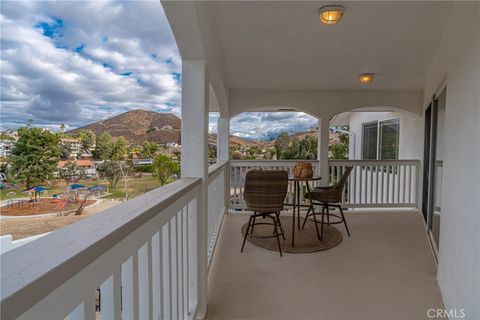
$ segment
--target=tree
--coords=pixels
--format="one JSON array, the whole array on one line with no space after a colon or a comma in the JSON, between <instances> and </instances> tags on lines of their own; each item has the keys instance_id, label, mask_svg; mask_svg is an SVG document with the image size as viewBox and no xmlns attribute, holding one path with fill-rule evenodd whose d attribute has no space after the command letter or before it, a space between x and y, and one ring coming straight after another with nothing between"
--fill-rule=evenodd
<instances>
[{"instance_id":1,"label":"tree","mask_svg":"<svg viewBox=\"0 0 480 320\"><path fill-rule=\"evenodd\" d=\"M277 158L279 160L285 159L285 153L287 153L290 145L290 136L285 132L279 135L276 139L274 143L274 147L276 152Z\"/></svg>"},{"instance_id":2,"label":"tree","mask_svg":"<svg viewBox=\"0 0 480 320\"><path fill-rule=\"evenodd\" d=\"M96 136L94 132L90 130L86 129L80 129L78 132L78 138L82 147L83 150L86 151L93 147L95 144Z\"/></svg>"},{"instance_id":3,"label":"tree","mask_svg":"<svg viewBox=\"0 0 480 320\"><path fill-rule=\"evenodd\" d=\"M64 167L59 170L60 177L66 181L67 183L72 182L76 182L84 178L85 176L85 171L80 168L76 165L75 161L68 161L65 167Z\"/></svg>"},{"instance_id":4,"label":"tree","mask_svg":"<svg viewBox=\"0 0 480 320\"><path fill-rule=\"evenodd\" d=\"M209 144L208 147L208 158L211 159L216 159L217 157L217 149L216 145L213 145Z\"/></svg>"},{"instance_id":5,"label":"tree","mask_svg":"<svg viewBox=\"0 0 480 320\"><path fill-rule=\"evenodd\" d=\"M145 159L149 158L147 159L153 158L158 150L158 145L155 143L147 141L144 141L142 145L141 153L141 157Z\"/></svg>"},{"instance_id":6,"label":"tree","mask_svg":"<svg viewBox=\"0 0 480 320\"><path fill-rule=\"evenodd\" d=\"M43 182L51 178L56 170L61 152L60 142L60 138L58 134L38 128L26 127L18 130L19 138L17 142L12 149L10 157L11 167L11 172L17 181L24 183L28 189L35 183Z\"/></svg>"},{"instance_id":7,"label":"tree","mask_svg":"<svg viewBox=\"0 0 480 320\"><path fill-rule=\"evenodd\" d=\"M60 156L61 160L69 160L72 153L72 148L70 144L66 143L61 145L61 154Z\"/></svg>"},{"instance_id":8,"label":"tree","mask_svg":"<svg viewBox=\"0 0 480 320\"><path fill-rule=\"evenodd\" d=\"M158 155L155 159L152 165L152 176L160 181L160 183L162 186L166 184L168 180L174 176L180 174L180 168L178 162L165 155Z\"/></svg>"},{"instance_id":9,"label":"tree","mask_svg":"<svg viewBox=\"0 0 480 320\"><path fill-rule=\"evenodd\" d=\"M96 147L93 155L95 159L103 160L107 160L110 159L112 152L113 139L111 135L109 133L105 132L98 137L98 138L96 142Z\"/></svg>"},{"instance_id":10,"label":"tree","mask_svg":"<svg viewBox=\"0 0 480 320\"><path fill-rule=\"evenodd\" d=\"M342 133L338 135L338 139L333 139L331 134L330 136L329 149L329 158L332 159L342 160L343 159L348 159L349 155L348 156L349 148L349 137L347 133Z\"/></svg>"},{"instance_id":11,"label":"tree","mask_svg":"<svg viewBox=\"0 0 480 320\"><path fill-rule=\"evenodd\" d=\"M115 188L119 179L122 175L122 169L118 161L108 161L108 160L103 163L98 165L97 167L97 171L101 178L106 179L109 183L111 187L111 188Z\"/></svg>"},{"instance_id":12,"label":"tree","mask_svg":"<svg viewBox=\"0 0 480 320\"><path fill-rule=\"evenodd\" d=\"M116 161L125 159L127 155L127 150L128 146L127 142L124 137L121 136L112 144L110 158L112 160L116 160Z\"/></svg>"}]
</instances>

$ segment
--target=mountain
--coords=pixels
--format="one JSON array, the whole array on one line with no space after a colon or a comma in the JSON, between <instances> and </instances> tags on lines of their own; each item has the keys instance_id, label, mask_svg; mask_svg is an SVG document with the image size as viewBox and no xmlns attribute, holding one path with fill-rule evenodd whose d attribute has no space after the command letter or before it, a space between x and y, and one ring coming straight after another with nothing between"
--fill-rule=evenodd
<instances>
[{"instance_id":1,"label":"mountain","mask_svg":"<svg viewBox=\"0 0 480 320\"><path fill-rule=\"evenodd\" d=\"M181 127L181 120L176 115L165 113L160 113L144 110L132 110L105 120L99 121L68 132L70 134L76 134L79 129L88 129L92 131L98 136L105 132L109 133L114 137L118 137L123 136L130 144L140 144L145 141L149 141L164 144L170 142L180 143Z\"/></svg>"},{"instance_id":2,"label":"mountain","mask_svg":"<svg viewBox=\"0 0 480 320\"><path fill-rule=\"evenodd\" d=\"M231 135L230 136L229 140L230 142L230 146L237 146L243 148L254 146L262 146L264 143L260 141L252 140L247 140L237 136ZM217 143L217 135L216 133L213 133L209 134L209 144L212 145L216 145Z\"/></svg>"},{"instance_id":3,"label":"mountain","mask_svg":"<svg viewBox=\"0 0 480 320\"><path fill-rule=\"evenodd\" d=\"M181 143L181 119L172 114L156 112L138 109L126 112L105 120L100 121L66 132L69 134L77 134L79 129L88 129L95 133L97 137L103 133L108 132L114 137L118 137L123 136L130 144L141 144L145 141L154 142L160 144L165 144L169 142ZM236 136L230 136L230 144L242 147L247 147L261 144L260 142L246 140ZM216 134L209 134L209 144L216 145Z\"/></svg>"}]
</instances>

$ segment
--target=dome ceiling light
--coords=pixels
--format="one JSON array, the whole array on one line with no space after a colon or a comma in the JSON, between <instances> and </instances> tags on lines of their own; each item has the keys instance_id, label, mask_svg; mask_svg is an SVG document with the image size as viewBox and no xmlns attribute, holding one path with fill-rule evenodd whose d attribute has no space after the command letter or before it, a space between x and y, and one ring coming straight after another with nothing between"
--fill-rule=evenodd
<instances>
[{"instance_id":1,"label":"dome ceiling light","mask_svg":"<svg viewBox=\"0 0 480 320\"><path fill-rule=\"evenodd\" d=\"M328 25L336 24L342 20L344 13L345 9L346 8L340 5L327 5L322 7L318 10L319 17L321 22Z\"/></svg>"},{"instance_id":2,"label":"dome ceiling light","mask_svg":"<svg viewBox=\"0 0 480 320\"><path fill-rule=\"evenodd\" d=\"M362 83L368 83L372 81L373 81L374 75L373 73L363 73L359 75L359 81Z\"/></svg>"}]
</instances>

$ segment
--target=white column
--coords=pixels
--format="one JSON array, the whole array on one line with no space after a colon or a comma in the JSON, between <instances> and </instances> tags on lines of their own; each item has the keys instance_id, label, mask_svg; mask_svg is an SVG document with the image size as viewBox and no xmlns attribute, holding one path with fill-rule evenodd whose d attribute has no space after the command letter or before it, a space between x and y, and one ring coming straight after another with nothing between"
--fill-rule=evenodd
<instances>
[{"instance_id":1,"label":"white column","mask_svg":"<svg viewBox=\"0 0 480 320\"><path fill-rule=\"evenodd\" d=\"M322 178L320 185L328 185L328 155L329 147L328 149L329 141L329 121L326 117L322 119L319 119L318 124L319 128L318 133L318 139L317 158L319 161L320 171L319 169L319 174Z\"/></svg>"},{"instance_id":2,"label":"white column","mask_svg":"<svg viewBox=\"0 0 480 320\"><path fill-rule=\"evenodd\" d=\"M217 161L229 161L229 146L230 124L230 118L226 117L219 117L217 124ZM227 164L225 170L225 179L224 183L225 193L225 209L226 213L228 212L230 205L230 166L231 165Z\"/></svg>"},{"instance_id":3,"label":"white column","mask_svg":"<svg viewBox=\"0 0 480 320\"><path fill-rule=\"evenodd\" d=\"M197 266L198 292L198 318L205 318L207 303L207 247L208 187L208 123L209 89L205 61L193 59L191 60L184 60L182 64L182 126L181 131L182 135L181 172L182 177L198 177L202 178L202 185L200 194L197 204L197 248L198 262Z\"/></svg>"},{"instance_id":4,"label":"white column","mask_svg":"<svg viewBox=\"0 0 480 320\"><path fill-rule=\"evenodd\" d=\"M229 159L229 146L230 118L220 117L217 122L217 159L220 161L225 161Z\"/></svg>"}]
</instances>

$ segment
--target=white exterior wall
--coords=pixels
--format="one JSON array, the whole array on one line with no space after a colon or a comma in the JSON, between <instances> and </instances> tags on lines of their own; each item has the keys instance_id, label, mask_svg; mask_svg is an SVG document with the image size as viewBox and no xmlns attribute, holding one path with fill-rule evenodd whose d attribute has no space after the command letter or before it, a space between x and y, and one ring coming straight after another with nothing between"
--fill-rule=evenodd
<instances>
[{"instance_id":1,"label":"white exterior wall","mask_svg":"<svg viewBox=\"0 0 480 320\"><path fill-rule=\"evenodd\" d=\"M395 119L400 119L399 153L399 159L404 160L419 159L423 158L423 134L424 120L419 116L403 112L350 112L350 131L355 134L355 142L352 136L350 137L349 150L349 159L362 159L362 142L363 138L362 125L369 122L376 121L381 121Z\"/></svg>"},{"instance_id":2,"label":"white exterior wall","mask_svg":"<svg viewBox=\"0 0 480 320\"><path fill-rule=\"evenodd\" d=\"M455 4L443 35L440 47L430 69L424 94L424 108L426 108L432 96L446 80L447 87L446 98L444 145L442 151L444 159L442 202L442 218L440 224L438 271L437 278L447 309L465 309L466 319L480 319L480 208L478 201L480 194L480 94L480 2L462 2Z\"/></svg>"}]
</instances>

